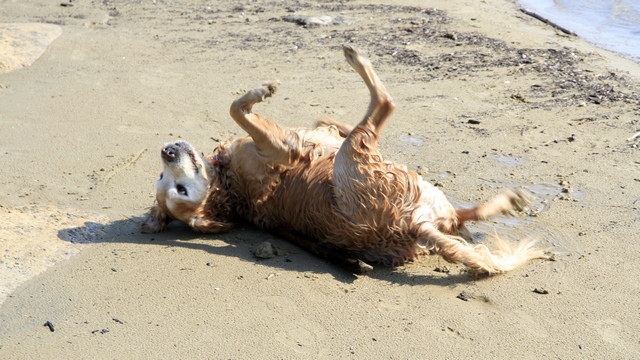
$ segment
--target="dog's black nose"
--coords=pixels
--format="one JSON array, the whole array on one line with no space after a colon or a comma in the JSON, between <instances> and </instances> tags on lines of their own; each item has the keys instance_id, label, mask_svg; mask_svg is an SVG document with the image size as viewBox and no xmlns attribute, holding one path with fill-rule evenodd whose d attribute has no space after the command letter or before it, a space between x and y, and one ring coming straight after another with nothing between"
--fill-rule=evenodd
<instances>
[{"instance_id":1,"label":"dog's black nose","mask_svg":"<svg viewBox=\"0 0 640 360\"><path fill-rule=\"evenodd\" d=\"M169 144L162 148L161 153L162 158L167 162L171 162L175 160L179 150L177 146L174 144Z\"/></svg>"}]
</instances>

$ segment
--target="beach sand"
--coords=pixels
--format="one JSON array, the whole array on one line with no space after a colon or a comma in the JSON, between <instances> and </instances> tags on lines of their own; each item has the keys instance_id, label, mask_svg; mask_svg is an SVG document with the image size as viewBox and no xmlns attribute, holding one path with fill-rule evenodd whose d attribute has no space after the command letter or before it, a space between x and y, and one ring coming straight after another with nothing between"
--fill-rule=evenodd
<instances>
[{"instance_id":1,"label":"beach sand","mask_svg":"<svg viewBox=\"0 0 640 360\"><path fill-rule=\"evenodd\" d=\"M493 358L630 359L640 357L640 244L640 139L631 139L640 130L639 65L560 32L520 12L515 4L505 0L389 1L374 4L364 1L88 1L58 2L29 0L0 2L0 23L55 24L39 42L13 28L12 39L46 51L34 62L17 50L0 76L0 246L0 359L210 358L215 359L358 358L362 359ZM534 261L512 272L481 278L432 256L396 268L379 266L365 276L355 276L257 228L245 224L226 234L202 235L176 223L162 234L141 234L139 229L147 208L154 203L154 183L160 171L159 149L166 142L183 138L208 154L222 140L244 134L227 114L233 99L264 81L278 79L283 83L277 95L255 110L285 126L309 126L324 115L355 124L367 109L368 92L339 49L345 42L367 53L398 107L382 132L381 149L388 159L405 164L442 188L455 205L466 206L488 199L505 187L525 187L537 197L528 214L471 226L479 242L489 242L494 234L511 241L533 238L555 253L555 261ZM252 247L267 240L279 249L277 257L262 261L252 256ZM309 16L329 15L331 23L314 26Z\"/></svg>"}]
</instances>

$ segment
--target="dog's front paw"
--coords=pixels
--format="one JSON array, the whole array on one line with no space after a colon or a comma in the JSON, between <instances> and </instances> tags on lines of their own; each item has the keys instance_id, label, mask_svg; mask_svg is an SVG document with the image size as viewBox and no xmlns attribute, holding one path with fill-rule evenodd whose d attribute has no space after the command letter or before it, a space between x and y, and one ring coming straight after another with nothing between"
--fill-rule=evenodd
<instances>
[{"instance_id":1,"label":"dog's front paw","mask_svg":"<svg viewBox=\"0 0 640 360\"><path fill-rule=\"evenodd\" d=\"M147 217L141 226L141 231L144 233L157 233L163 231L171 220L171 219L167 217L165 213L157 206L152 207Z\"/></svg>"},{"instance_id":2,"label":"dog's front paw","mask_svg":"<svg viewBox=\"0 0 640 360\"><path fill-rule=\"evenodd\" d=\"M252 105L263 101L267 98L273 96L276 92L281 82L277 81L272 81L263 83L260 87L254 89L248 92L245 96L238 100L240 103L240 107L244 109L251 109Z\"/></svg>"},{"instance_id":3,"label":"dog's front paw","mask_svg":"<svg viewBox=\"0 0 640 360\"><path fill-rule=\"evenodd\" d=\"M214 220L208 219L202 216L193 216L189 221L189 225L195 230L204 233L217 233L229 231L233 227L232 223L225 222L221 222Z\"/></svg>"},{"instance_id":4,"label":"dog's front paw","mask_svg":"<svg viewBox=\"0 0 640 360\"><path fill-rule=\"evenodd\" d=\"M280 81L276 80L274 81L270 81L262 84L261 90L262 94L262 98L263 100L274 95L280 85Z\"/></svg>"}]
</instances>

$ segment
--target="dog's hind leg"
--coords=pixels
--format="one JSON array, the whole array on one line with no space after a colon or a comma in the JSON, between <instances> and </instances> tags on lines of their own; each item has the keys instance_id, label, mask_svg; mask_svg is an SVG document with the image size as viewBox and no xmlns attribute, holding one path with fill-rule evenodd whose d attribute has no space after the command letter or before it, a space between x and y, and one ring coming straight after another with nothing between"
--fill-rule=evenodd
<instances>
[{"instance_id":1,"label":"dog's hind leg","mask_svg":"<svg viewBox=\"0 0 640 360\"><path fill-rule=\"evenodd\" d=\"M531 201L531 195L524 191L519 189L514 190L508 190L494 197L488 201L473 208L469 209L456 209L456 215L458 223L462 224L466 221L483 221L500 214L511 215L515 215L515 211L522 211Z\"/></svg>"},{"instance_id":2,"label":"dog's hind leg","mask_svg":"<svg viewBox=\"0 0 640 360\"><path fill-rule=\"evenodd\" d=\"M365 127L369 130L374 132L376 139L379 132L382 127L395 108L395 105L389 93L375 72L369 60L363 56L357 51L351 47L344 45L343 48L345 57L347 61L362 78L370 92L371 100L367 111L363 119L358 126Z\"/></svg>"},{"instance_id":3,"label":"dog's hind leg","mask_svg":"<svg viewBox=\"0 0 640 360\"><path fill-rule=\"evenodd\" d=\"M371 97L369 106L363 120L349 133L336 156L334 173L338 178L343 177L346 182L352 182L349 178L356 181L367 182L368 172L363 173L359 165L368 165L372 162L381 162L382 158L378 150L378 135L382 127L395 108L392 98L376 74L368 60L354 49L348 46L343 46L345 58L361 77L369 90ZM349 186L345 182L344 186Z\"/></svg>"},{"instance_id":4,"label":"dog's hind leg","mask_svg":"<svg viewBox=\"0 0 640 360\"><path fill-rule=\"evenodd\" d=\"M395 105L389 93L375 72L369 60L360 54L358 51L347 45L343 45L344 55L347 61L362 78L370 92L371 100L367 111L363 119L356 128L361 128L359 134L364 132L367 142L367 147L374 149L377 148L377 140L379 132L382 127L395 108ZM329 118L325 118L318 121L317 126L326 126L333 125L337 127L341 136L347 137L353 132L354 127ZM358 142L362 137L362 135L354 135L350 142Z\"/></svg>"},{"instance_id":5,"label":"dog's hind leg","mask_svg":"<svg viewBox=\"0 0 640 360\"><path fill-rule=\"evenodd\" d=\"M296 144L290 144L296 141L294 133L280 127L275 123L251 111L254 104L261 102L275 94L279 82L273 81L264 84L260 87L252 90L247 93L233 102L230 108L230 114L235 121L249 134L254 141L261 155L268 159L274 163L287 163L287 159L282 157L290 156L289 151L297 148Z\"/></svg>"},{"instance_id":6,"label":"dog's hind leg","mask_svg":"<svg viewBox=\"0 0 640 360\"><path fill-rule=\"evenodd\" d=\"M493 251L483 244L471 245L461 237L444 234L430 224L422 224L421 234L418 238L418 243L452 263L461 263L475 271L486 273L495 273L509 271L523 264L532 259L548 258L544 251L533 246L537 243L533 240L520 241L515 248L500 238L496 238ZM471 209L456 209L457 232L467 228L462 225L466 221L486 220L493 216L500 214L512 215L517 211L523 210L531 201L531 196L523 190L509 190ZM451 228L447 225L444 232L450 232Z\"/></svg>"},{"instance_id":7,"label":"dog's hind leg","mask_svg":"<svg viewBox=\"0 0 640 360\"><path fill-rule=\"evenodd\" d=\"M395 205L386 206L386 204L404 201L406 192L400 193L409 186L406 175L406 169L400 169L395 165L384 162L378 148L378 140L379 132L395 107L390 95L374 71L369 60L350 47L344 46L344 55L348 62L362 78L370 92L370 104L362 121L349 133L336 155L334 162L333 176L334 192L339 209L355 223L363 223L376 227L392 212Z\"/></svg>"}]
</instances>

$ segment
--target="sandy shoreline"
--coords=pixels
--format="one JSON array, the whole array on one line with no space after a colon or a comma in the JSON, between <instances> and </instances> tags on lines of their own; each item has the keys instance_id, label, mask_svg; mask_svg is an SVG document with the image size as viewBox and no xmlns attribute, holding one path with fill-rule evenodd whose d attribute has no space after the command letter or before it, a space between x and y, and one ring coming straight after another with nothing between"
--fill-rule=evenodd
<instances>
[{"instance_id":1,"label":"sandy shoreline","mask_svg":"<svg viewBox=\"0 0 640 360\"><path fill-rule=\"evenodd\" d=\"M0 357L4 359L49 358L551 358L637 358L640 354L639 266L640 157L635 140L626 140L640 130L640 65L561 34L522 13L508 0L453 0L443 4L409 0L371 5L366 2L254 2L76 1L65 7L40 0L0 3L0 23L51 23L64 31L30 67L0 75L0 155L7 170L0 173L3 259L3 283L2 294L11 293L0 306ZM525 186L537 196L531 216L475 226L478 237L496 232L511 239L535 237L558 253L557 262L537 261L510 273L479 279L452 265L449 273L434 271L446 264L432 257L399 268L377 267L368 276L355 277L271 235L247 226L217 236L203 236L178 225L157 236L138 232L146 208L153 204L153 185L160 168L157 152L164 142L182 137L206 152L227 137L243 135L226 113L236 95L265 80L278 79L283 83L278 95L261 107L260 112L286 126L307 126L323 115L354 123L367 108L367 91L342 58L338 47L346 41L368 54L399 108L383 131L382 151L388 158L421 172L461 206L485 200L506 186ZM308 28L283 20L292 14L306 16L329 15L333 24ZM257 260L251 255L251 247L268 239L282 251L275 259ZM30 259L55 259L35 270L28 270ZM463 292L472 297L468 302L457 298Z\"/></svg>"}]
</instances>

